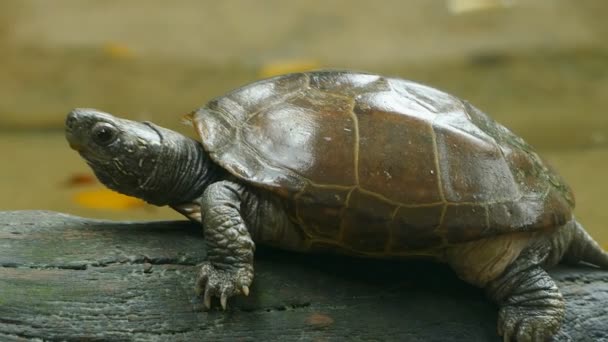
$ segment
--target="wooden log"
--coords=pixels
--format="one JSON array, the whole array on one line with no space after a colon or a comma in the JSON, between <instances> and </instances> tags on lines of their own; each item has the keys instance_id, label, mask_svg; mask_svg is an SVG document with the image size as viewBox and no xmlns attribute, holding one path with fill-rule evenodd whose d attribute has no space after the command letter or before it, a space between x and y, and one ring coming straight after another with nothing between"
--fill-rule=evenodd
<instances>
[{"instance_id":1,"label":"wooden log","mask_svg":"<svg viewBox=\"0 0 608 342\"><path fill-rule=\"evenodd\" d=\"M496 332L497 307L484 298L483 292L459 280L446 266L419 262L390 262L327 256L303 255L260 248L256 254L256 275L250 296L230 299L227 312L220 311L217 301L213 310L203 312L201 300L194 295L193 285L197 270L195 265L206 258L201 228L188 222L116 222L85 219L52 212L19 211L0 213L0 341L44 340L131 341L218 341L281 340L325 341L344 340L410 341L499 341ZM561 266L551 271L568 303L564 326L555 341L608 341L608 273L588 267L571 267Z\"/></svg>"}]
</instances>

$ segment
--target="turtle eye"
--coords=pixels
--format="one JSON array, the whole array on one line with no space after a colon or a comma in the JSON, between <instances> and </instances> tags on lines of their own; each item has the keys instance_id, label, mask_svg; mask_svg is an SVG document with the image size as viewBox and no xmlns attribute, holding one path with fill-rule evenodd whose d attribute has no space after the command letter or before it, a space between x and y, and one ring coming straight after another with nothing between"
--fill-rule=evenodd
<instances>
[{"instance_id":1,"label":"turtle eye","mask_svg":"<svg viewBox=\"0 0 608 342\"><path fill-rule=\"evenodd\" d=\"M93 127L92 132L92 137L94 141L98 144L103 146L108 145L114 141L117 137L117 133L115 127L107 123L98 123Z\"/></svg>"}]
</instances>

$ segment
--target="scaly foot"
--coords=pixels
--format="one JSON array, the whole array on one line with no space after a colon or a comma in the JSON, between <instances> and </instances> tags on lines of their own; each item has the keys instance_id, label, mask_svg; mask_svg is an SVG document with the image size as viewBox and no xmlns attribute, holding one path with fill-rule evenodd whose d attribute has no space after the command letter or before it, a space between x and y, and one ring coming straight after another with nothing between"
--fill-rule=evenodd
<instances>
[{"instance_id":1,"label":"scaly foot","mask_svg":"<svg viewBox=\"0 0 608 342\"><path fill-rule=\"evenodd\" d=\"M504 341L531 342L543 342L549 340L559 329L565 314L565 302L555 283L547 273L541 267L527 265L535 260L528 258L525 255L517 260L498 278L489 283L487 290L489 295L499 304L500 308L497 328Z\"/></svg>"},{"instance_id":2,"label":"scaly foot","mask_svg":"<svg viewBox=\"0 0 608 342\"><path fill-rule=\"evenodd\" d=\"M205 262L199 265L201 268L196 284L196 289L197 295L203 294L204 307L208 310L211 306L211 300L212 296L219 297L222 308L225 310L227 306L227 301L230 297L243 293L246 297L249 293L249 288L253 278L253 267L249 266L245 267L225 269L219 269L209 262Z\"/></svg>"},{"instance_id":3,"label":"scaly foot","mask_svg":"<svg viewBox=\"0 0 608 342\"><path fill-rule=\"evenodd\" d=\"M552 306L545 307L533 305L527 308L524 303L517 305L509 305L503 306L500 310L498 320L498 333L503 336L503 340L507 342L512 340L520 342L536 341L541 342L547 341L556 333L560 326L563 315L563 306L551 307Z\"/></svg>"}]
</instances>

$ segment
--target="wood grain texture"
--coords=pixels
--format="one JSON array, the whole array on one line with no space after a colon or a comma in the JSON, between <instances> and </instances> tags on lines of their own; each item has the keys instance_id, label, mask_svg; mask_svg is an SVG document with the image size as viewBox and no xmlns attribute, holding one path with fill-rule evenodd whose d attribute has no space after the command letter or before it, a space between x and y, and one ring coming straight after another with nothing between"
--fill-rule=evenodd
<instances>
[{"instance_id":1,"label":"wood grain texture","mask_svg":"<svg viewBox=\"0 0 608 342\"><path fill-rule=\"evenodd\" d=\"M23 211L19 212L0 212L0 341L20 341L34 339L78 341L208 341L292 340L311 341L359 340L392 341L499 341L495 331L497 308L484 298L483 292L462 282L445 266L418 262L398 263L324 256L302 255L258 248L256 259L256 276L249 297L233 298L226 313L218 309L219 303L209 312L202 311L202 302L194 296L193 285L196 274L196 264L206 258L201 228L188 222L118 222L91 220L51 212ZM589 268L558 267L550 273L557 281L568 303L566 322L556 341L608 341L608 273Z\"/></svg>"}]
</instances>

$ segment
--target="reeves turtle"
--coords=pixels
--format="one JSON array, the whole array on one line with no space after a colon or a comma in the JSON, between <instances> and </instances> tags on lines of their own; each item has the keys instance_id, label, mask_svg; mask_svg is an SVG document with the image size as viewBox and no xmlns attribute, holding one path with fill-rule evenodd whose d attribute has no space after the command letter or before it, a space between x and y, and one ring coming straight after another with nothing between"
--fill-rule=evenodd
<instances>
[{"instance_id":1,"label":"reeves turtle","mask_svg":"<svg viewBox=\"0 0 608 342\"><path fill-rule=\"evenodd\" d=\"M255 242L301 252L334 252L374 258L397 258L427 256L448 263L463 280L483 288L500 307L498 331L507 340L540 341L556 333L564 316L565 303L556 285L544 269L565 258L608 268L608 257L573 217L574 198L570 189L558 175L545 164L528 144L467 102L433 88L405 80L345 71L320 71L284 75L250 84L213 100L188 116L202 142L147 122L133 122L92 109L74 109L66 119L66 135L71 147L79 152L107 187L157 205L169 205L204 227L209 260L202 264L197 286L208 309L211 297L218 296L224 309L228 298L238 294L248 295L252 278Z\"/></svg>"}]
</instances>

